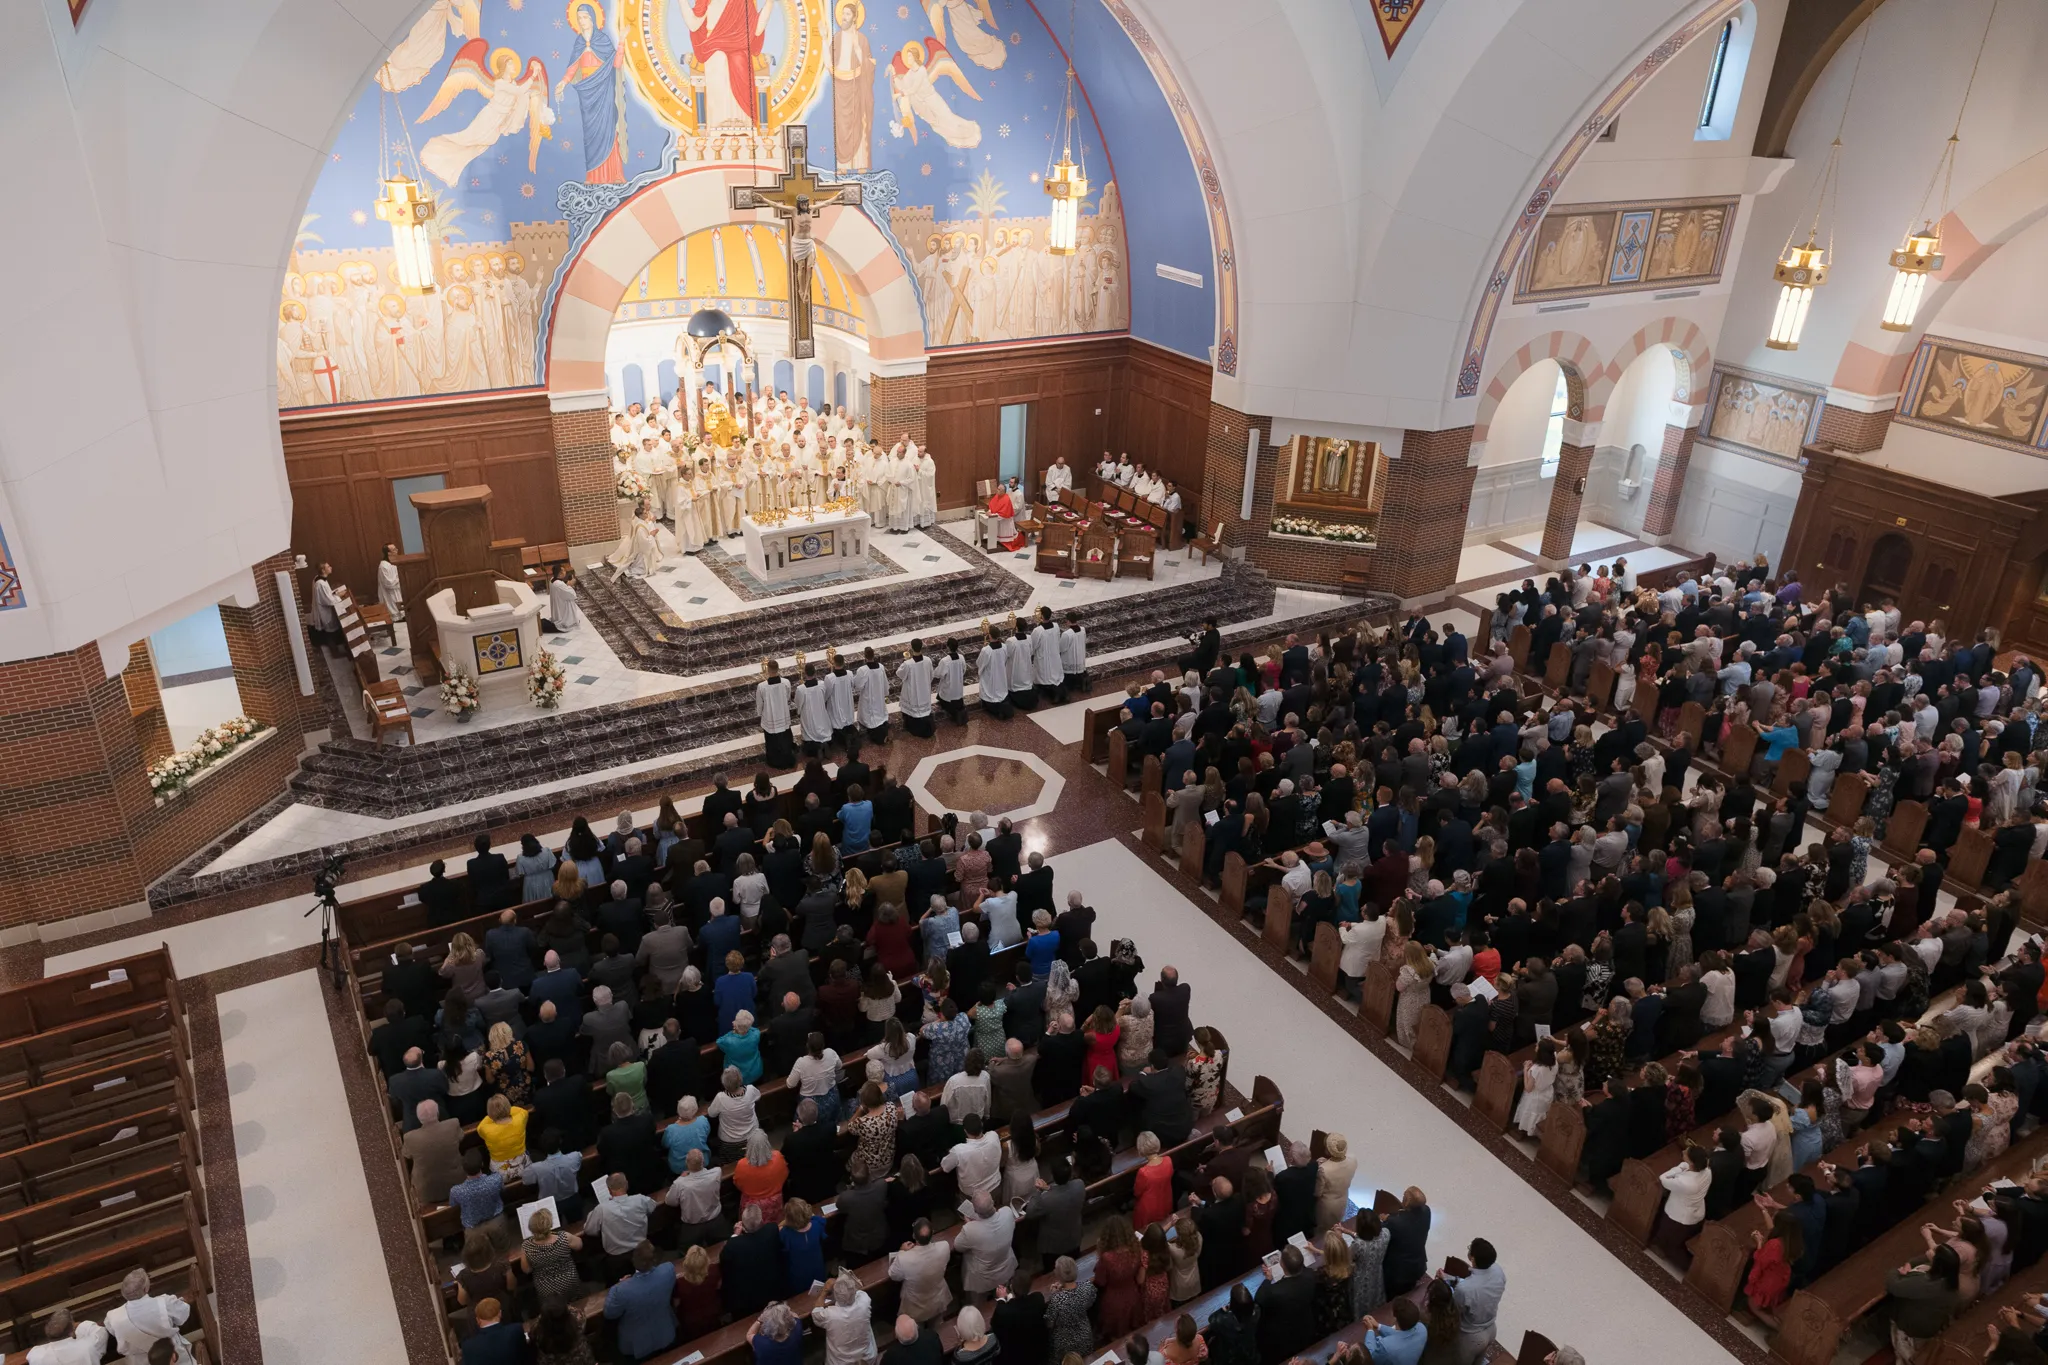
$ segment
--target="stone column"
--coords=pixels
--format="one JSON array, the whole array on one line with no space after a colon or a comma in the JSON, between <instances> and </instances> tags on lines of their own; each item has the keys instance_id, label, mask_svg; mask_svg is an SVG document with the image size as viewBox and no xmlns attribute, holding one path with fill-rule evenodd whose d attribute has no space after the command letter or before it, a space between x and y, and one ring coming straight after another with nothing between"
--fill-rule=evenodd
<instances>
[{"instance_id":1,"label":"stone column","mask_svg":"<svg viewBox=\"0 0 2048 1365\"><path fill-rule=\"evenodd\" d=\"M1562 567L1570 558L1573 536L1584 498L1586 482L1593 456L1593 445L1561 445L1540 551L1540 559L1546 568Z\"/></svg>"},{"instance_id":2,"label":"stone column","mask_svg":"<svg viewBox=\"0 0 2048 1365\"><path fill-rule=\"evenodd\" d=\"M1645 513L1642 534L1645 539L1658 540L1671 534L1682 496L1690 458L1697 435L1697 428L1667 425L1657 470Z\"/></svg>"}]
</instances>

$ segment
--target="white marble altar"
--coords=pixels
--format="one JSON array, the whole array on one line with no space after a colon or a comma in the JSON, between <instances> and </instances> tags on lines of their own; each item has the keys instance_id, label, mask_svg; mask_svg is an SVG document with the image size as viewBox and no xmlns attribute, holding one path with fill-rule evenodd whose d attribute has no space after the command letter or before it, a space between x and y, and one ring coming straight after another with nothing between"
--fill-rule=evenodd
<instances>
[{"instance_id":1,"label":"white marble altar","mask_svg":"<svg viewBox=\"0 0 2048 1365\"><path fill-rule=\"evenodd\" d=\"M436 632L439 658L445 670L470 674L478 680L481 692L488 697L494 685L508 681L523 685L527 668L537 657L541 647L539 622L546 600L523 583L500 579L494 584L499 601L463 615L454 608L454 591L445 589L428 597L426 607Z\"/></svg>"},{"instance_id":2,"label":"white marble altar","mask_svg":"<svg viewBox=\"0 0 2048 1365\"><path fill-rule=\"evenodd\" d=\"M789 581L835 571L866 558L871 518L858 509L839 512L793 512L778 525L762 525L749 515L741 518L747 568L755 577L765 582Z\"/></svg>"}]
</instances>

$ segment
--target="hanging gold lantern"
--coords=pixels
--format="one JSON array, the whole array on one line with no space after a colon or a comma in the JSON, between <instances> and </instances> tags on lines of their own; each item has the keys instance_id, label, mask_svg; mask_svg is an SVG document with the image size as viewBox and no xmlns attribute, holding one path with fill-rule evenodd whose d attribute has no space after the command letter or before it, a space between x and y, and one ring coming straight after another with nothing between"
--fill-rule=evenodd
<instances>
[{"instance_id":1,"label":"hanging gold lantern","mask_svg":"<svg viewBox=\"0 0 2048 1365\"><path fill-rule=\"evenodd\" d=\"M1825 250L1810 236L1804 246L1789 248L1774 267L1773 277L1781 286L1779 299L1766 341L1768 348L1783 350L1797 350L1815 290L1826 281L1828 270Z\"/></svg>"},{"instance_id":2,"label":"hanging gold lantern","mask_svg":"<svg viewBox=\"0 0 2048 1365\"><path fill-rule=\"evenodd\" d=\"M374 205L376 216L391 226L398 284L404 293L418 295L434 292L437 280L436 244L432 231L437 204L419 181L401 174L383 180L383 193Z\"/></svg>"}]
</instances>

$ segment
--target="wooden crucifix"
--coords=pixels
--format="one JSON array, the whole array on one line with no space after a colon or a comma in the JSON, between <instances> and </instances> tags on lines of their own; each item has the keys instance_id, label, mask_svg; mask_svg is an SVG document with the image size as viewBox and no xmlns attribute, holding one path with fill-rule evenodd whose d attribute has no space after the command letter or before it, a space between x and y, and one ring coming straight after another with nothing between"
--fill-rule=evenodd
<instances>
[{"instance_id":1,"label":"wooden crucifix","mask_svg":"<svg viewBox=\"0 0 2048 1365\"><path fill-rule=\"evenodd\" d=\"M730 189L733 210L768 210L785 226L792 358L812 358L815 354L812 324L812 280L816 249L813 231L817 212L834 204L859 206L862 192L859 183L823 181L816 177L807 164L807 126L793 123L783 127L787 170L778 174L771 186L735 186Z\"/></svg>"}]
</instances>

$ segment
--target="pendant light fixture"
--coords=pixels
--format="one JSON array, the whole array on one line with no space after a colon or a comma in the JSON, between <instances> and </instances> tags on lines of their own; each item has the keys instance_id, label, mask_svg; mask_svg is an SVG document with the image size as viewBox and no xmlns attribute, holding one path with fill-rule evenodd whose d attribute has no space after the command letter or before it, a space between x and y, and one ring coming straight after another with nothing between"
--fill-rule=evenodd
<instances>
[{"instance_id":1,"label":"pendant light fixture","mask_svg":"<svg viewBox=\"0 0 2048 1365\"><path fill-rule=\"evenodd\" d=\"M1912 329L1929 275L1941 269L1945 262L1941 250L1941 225L1947 215L1961 125L1998 7L1998 0L1993 0L1975 61L1965 88L1954 126L1940 156L1916 215L1922 226L1907 229L1900 247L1892 252L1888 260L1895 273L1880 325L1886 331L1906 332ZM1941 194L1931 215L1927 210L1938 183Z\"/></svg>"},{"instance_id":2,"label":"pendant light fixture","mask_svg":"<svg viewBox=\"0 0 2048 1365\"><path fill-rule=\"evenodd\" d=\"M1074 7L1070 0L1069 30L1067 45L1068 57L1061 123L1062 151L1057 161L1050 162L1043 181L1043 189L1052 201L1048 229L1048 252L1055 255L1070 256L1076 253L1080 204L1089 192L1085 163L1085 141L1080 164L1073 159L1073 130L1079 116L1075 99L1076 78L1071 59L1074 39Z\"/></svg>"},{"instance_id":3,"label":"pendant light fixture","mask_svg":"<svg viewBox=\"0 0 2048 1365\"><path fill-rule=\"evenodd\" d=\"M1838 179L1844 132L1870 29L1866 22L1837 132L1814 188L1813 211L1804 243L1795 247L1796 226L1788 238L1772 274L1779 287L1779 298L1765 343L1770 349L1797 350L1816 289L1826 282L1833 255L1833 223L1830 219L1826 246L1820 245L1822 217L1838 210Z\"/></svg>"},{"instance_id":4,"label":"pendant light fixture","mask_svg":"<svg viewBox=\"0 0 2048 1365\"><path fill-rule=\"evenodd\" d=\"M436 200L426 187L405 114L389 84L391 74L387 63L379 72L380 193L373 207L377 217L391 225L398 286L403 294L422 295L436 292L438 273L438 246L432 229L438 210ZM402 145L392 143L386 104L398 114L396 120L403 137Z\"/></svg>"}]
</instances>

